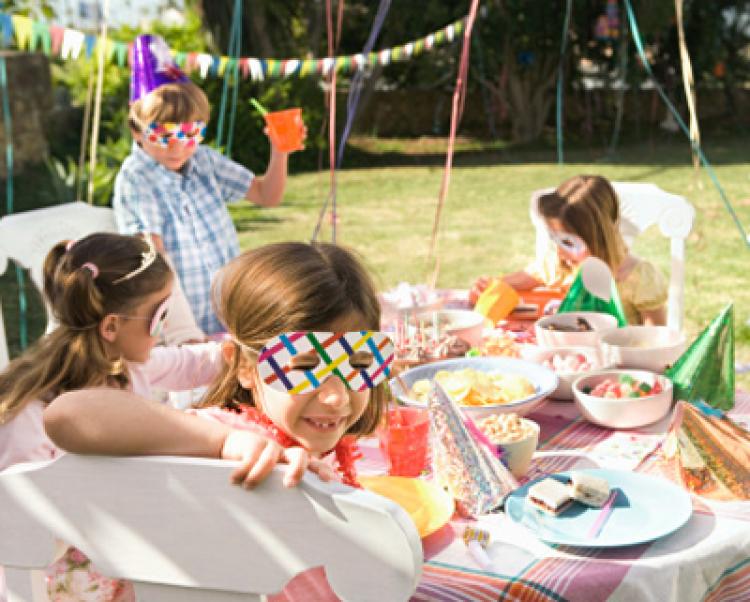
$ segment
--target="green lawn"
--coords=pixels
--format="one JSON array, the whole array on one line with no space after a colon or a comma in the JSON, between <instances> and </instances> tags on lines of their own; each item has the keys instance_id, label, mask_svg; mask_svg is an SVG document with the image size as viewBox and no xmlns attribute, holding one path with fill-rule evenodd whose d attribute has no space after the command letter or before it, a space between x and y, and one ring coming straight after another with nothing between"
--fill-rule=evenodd
<instances>
[{"instance_id":1,"label":"green lawn","mask_svg":"<svg viewBox=\"0 0 750 602\"><path fill-rule=\"evenodd\" d=\"M459 146L439 238L439 287L467 287L477 275L510 271L522 267L534 253L534 234L528 218L528 201L531 190L554 185L577 173L598 173L614 180L651 182L688 198L697 210L696 224L688 242L686 289L686 330L693 336L729 301L734 300L738 361L750 361L750 293L746 276L750 255L705 171L694 174L686 144L675 137L620 149L616 160L603 162L590 150L566 150L566 165L558 166L551 150L506 151L499 145L484 147L468 139ZM383 289L402 281L427 282L434 270L434 262L428 261L428 248L443 169L445 143L441 140L387 141L357 139L345 159L356 165L369 164L375 167L342 170L338 175L338 241L359 251ZM262 210L242 203L231 207L244 249L279 240L309 240L321 206L330 189L328 172L291 175L282 207ZM705 149L721 182L744 224L750 225L750 173L744 139L740 137L705 141ZM651 259L668 272L668 242L654 229L638 239L634 252ZM17 349L14 288L15 276L8 271L0 282L7 327L13 350ZM320 239L331 240L331 227L327 218ZM744 386L750 386L750 375L737 379Z\"/></svg>"}]
</instances>

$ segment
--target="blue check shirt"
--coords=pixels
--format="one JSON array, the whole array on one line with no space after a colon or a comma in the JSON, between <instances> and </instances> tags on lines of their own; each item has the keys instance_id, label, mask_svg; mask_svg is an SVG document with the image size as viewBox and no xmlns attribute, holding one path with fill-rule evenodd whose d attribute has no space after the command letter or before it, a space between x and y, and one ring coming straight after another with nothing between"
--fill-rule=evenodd
<instances>
[{"instance_id":1,"label":"blue check shirt","mask_svg":"<svg viewBox=\"0 0 750 602\"><path fill-rule=\"evenodd\" d=\"M244 198L253 178L253 173L209 147L201 145L180 173L169 170L151 157L135 143L131 154L125 159L115 181L113 206L119 231L128 234L148 232L160 235L166 251L174 264L186 296L198 324L207 335L219 332L224 329L211 309L210 296L211 280L216 272L239 253L237 234L225 203Z\"/></svg>"}]
</instances>

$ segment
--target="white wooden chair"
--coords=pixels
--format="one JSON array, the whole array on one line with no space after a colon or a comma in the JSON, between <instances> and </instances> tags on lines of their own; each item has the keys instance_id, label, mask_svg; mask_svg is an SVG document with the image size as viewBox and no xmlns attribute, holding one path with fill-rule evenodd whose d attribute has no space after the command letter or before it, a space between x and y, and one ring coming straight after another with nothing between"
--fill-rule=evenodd
<instances>
[{"instance_id":1,"label":"white wooden chair","mask_svg":"<svg viewBox=\"0 0 750 602\"><path fill-rule=\"evenodd\" d=\"M297 488L283 488L280 468L252 492L230 484L229 475L236 463L221 460L169 457L108 457L67 454L53 461L15 465L0 474L0 565L4 565L11 602L47 600L41 572L70 543L86 554L101 573L133 581L139 601L178 602L232 602L260 600L262 595L279 592L292 577L309 568L323 566L332 590L343 600L361 601L406 600L415 591L423 566L422 545L413 522L402 508L385 498L339 484L323 483L310 473Z\"/></svg>"},{"instance_id":2,"label":"white wooden chair","mask_svg":"<svg viewBox=\"0 0 750 602\"><path fill-rule=\"evenodd\" d=\"M76 240L96 232L117 232L114 213L111 208L93 206L78 201L6 216L0 219L0 273L5 273L10 260L29 270L32 282L41 292L43 284L43 262L50 248L59 241L67 239ZM179 343L189 338L195 338L201 335L177 280L170 318L164 332L165 339L169 344ZM0 310L0 371L8 362L7 340L2 315ZM47 332L54 327L54 321L47 307Z\"/></svg>"},{"instance_id":3,"label":"white wooden chair","mask_svg":"<svg viewBox=\"0 0 750 602\"><path fill-rule=\"evenodd\" d=\"M670 240L671 261L667 313L667 326L678 331L682 329L684 308L685 240L691 231L695 215L695 209L684 197L669 193L651 183L631 182L612 182L620 202L621 214L620 229L626 242L630 247L637 236L653 225L658 225L660 232ZM530 216L536 230L536 256L539 261L544 257L550 243L545 224L538 211L538 199L542 194L553 192L553 187L532 192L530 203Z\"/></svg>"},{"instance_id":4,"label":"white wooden chair","mask_svg":"<svg viewBox=\"0 0 750 602\"><path fill-rule=\"evenodd\" d=\"M113 211L108 208L96 207L79 201L5 216L0 220L0 273L4 273L8 267L9 259L28 270L33 283L41 292L43 284L43 263L47 253L54 244L65 239L76 239L98 231L116 231ZM8 363L8 354L2 315L0 310L0 370ZM53 324L48 309L48 329Z\"/></svg>"}]
</instances>

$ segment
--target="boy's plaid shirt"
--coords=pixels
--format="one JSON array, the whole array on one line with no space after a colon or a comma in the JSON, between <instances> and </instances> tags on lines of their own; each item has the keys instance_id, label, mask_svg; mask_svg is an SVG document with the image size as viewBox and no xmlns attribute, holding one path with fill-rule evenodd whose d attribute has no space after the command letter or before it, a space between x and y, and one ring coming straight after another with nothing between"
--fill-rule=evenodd
<instances>
[{"instance_id":1,"label":"boy's plaid shirt","mask_svg":"<svg viewBox=\"0 0 750 602\"><path fill-rule=\"evenodd\" d=\"M128 234L147 232L161 236L166 251L173 262L188 301L198 324L207 335L219 332L224 329L211 309L210 296L211 280L216 272L239 253L237 234L226 206L227 202L244 198L252 181L253 173L209 147L201 145L179 173L166 169L135 144L116 178L113 205L119 231Z\"/></svg>"}]
</instances>

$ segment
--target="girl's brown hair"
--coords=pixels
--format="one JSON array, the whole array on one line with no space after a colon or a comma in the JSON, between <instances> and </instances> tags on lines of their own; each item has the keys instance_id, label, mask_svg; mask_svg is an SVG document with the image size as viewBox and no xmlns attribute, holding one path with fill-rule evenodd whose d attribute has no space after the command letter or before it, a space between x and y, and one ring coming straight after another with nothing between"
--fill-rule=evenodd
<instances>
[{"instance_id":1,"label":"girl's brown hair","mask_svg":"<svg viewBox=\"0 0 750 602\"><path fill-rule=\"evenodd\" d=\"M141 266L149 247L142 238L109 233L96 233L72 243L61 242L55 245L46 257L43 270L45 300L59 326L41 339L15 360L0 374L0 423L7 422L30 400L39 398L48 401L66 391L114 383L123 387L128 383L127 373L121 361L108 358L98 327L106 314L130 314L146 297L163 289L172 278L172 272L163 257L158 254L149 267L131 278L121 279Z\"/></svg>"},{"instance_id":2,"label":"girl's brown hair","mask_svg":"<svg viewBox=\"0 0 750 602\"><path fill-rule=\"evenodd\" d=\"M254 404L252 393L241 386L238 377L241 359L250 360L250 354L243 354L241 345L257 351L271 338L285 332L327 330L336 320L352 316L362 317L362 329L378 330L380 326L380 308L373 283L363 266L351 252L333 244L285 242L265 246L244 253L232 261L219 272L213 283L212 293L215 312L237 344L231 365L226 366L223 373L206 395L203 406L229 405L233 402ZM372 433L381 420L386 404L385 385L381 384L372 391L370 402L362 416L349 430L350 434L363 435Z\"/></svg>"},{"instance_id":3,"label":"girl's brown hair","mask_svg":"<svg viewBox=\"0 0 750 602\"><path fill-rule=\"evenodd\" d=\"M131 129L137 132L142 132L144 128L152 122L176 122L201 121L208 122L210 117L210 104L203 90L192 82L163 84L147 95L137 100L130 106L128 122Z\"/></svg>"},{"instance_id":4,"label":"girl's brown hair","mask_svg":"<svg viewBox=\"0 0 750 602\"><path fill-rule=\"evenodd\" d=\"M562 183L554 192L539 197L539 212L546 219L559 219L562 225L568 232L578 235L587 245L590 253L606 262L614 274L627 255L627 247L619 230L620 214L618 198L610 182L602 176L590 175L580 175L571 178Z\"/></svg>"}]
</instances>

